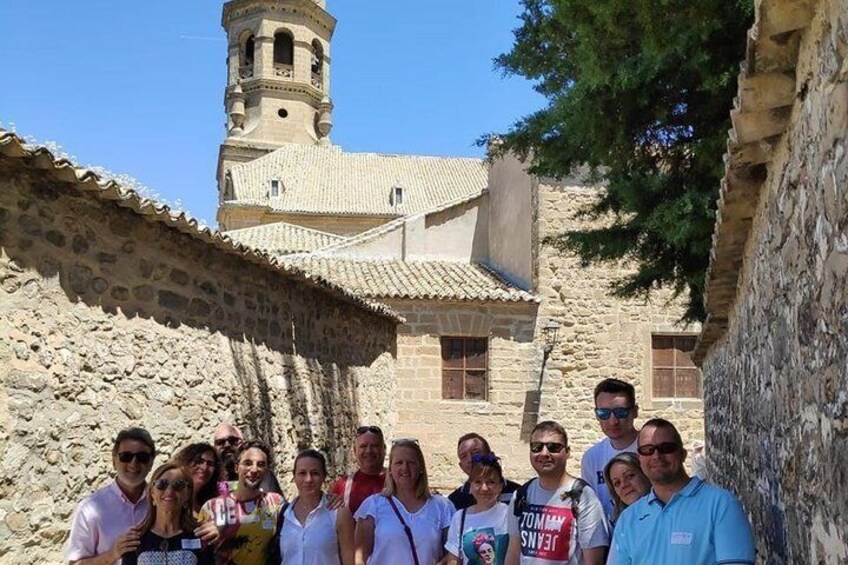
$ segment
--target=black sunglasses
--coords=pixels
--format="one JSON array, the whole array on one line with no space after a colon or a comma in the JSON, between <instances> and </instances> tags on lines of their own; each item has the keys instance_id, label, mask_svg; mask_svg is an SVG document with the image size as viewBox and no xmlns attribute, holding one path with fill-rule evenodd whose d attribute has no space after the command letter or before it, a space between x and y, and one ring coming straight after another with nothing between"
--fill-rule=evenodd
<instances>
[{"instance_id":1,"label":"black sunglasses","mask_svg":"<svg viewBox=\"0 0 848 565\"><path fill-rule=\"evenodd\" d=\"M638 454L644 456L652 456L656 452L663 455L666 455L674 453L680 450L682 446L675 442L664 442L654 445L655 444L650 444L639 446L637 449Z\"/></svg>"},{"instance_id":2,"label":"black sunglasses","mask_svg":"<svg viewBox=\"0 0 848 565\"><path fill-rule=\"evenodd\" d=\"M359 436L365 433L372 433L376 435L383 436L383 433L380 427L376 426L361 426L356 429L356 435Z\"/></svg>"},{"instance_id":3,"label":"black sunglasses","mask_svg":"<svg viewBox=\"0 0 848 565\"><path fill-rule=\"evenodd\" d=\"M613 414L616 418L616 419L623 420L628 418L632 409L629 407L618 407L614 408L596 408L595 411L596 417L600 420L609 420Z\"/></svg>"},{"instance_id":4,"label":"black sunglasses","mask_svg":"<svg viewBox=\"0 0 848 565\"><path fill-rule=\"evenodd\" d=\"M533 453L540 453L543 448L547 448L548 452L555 454L560 452L567 447L565 444L557 442L530 442L530 451Z\"/></svg>"},{"instance_id":5,"label":"black sunglasses","mask_svg":"<svg viewBox=\"0 0 848 565\"><path fill-rule=\"evenodd\" d=\"M152 459L152 454L148 452L133 452L126 451L117 453L118 460L123 463L130 463L134 458L141 464L148 464Z\"/></svg>"},{"instance_id":6,"label":"black sunglasses","mask_svg":"<svg viewBox=\"0 0 848 565\"><path fill-rule=\"evenodd\" d=\"M188 481L183 479L179 479L172 481L164 478L160 478L153 483L156 489L160 491L164 491L170 486L174 492L181 492L186 489L188 485Z\"/></svg>"},{"instance_id":7,"label":"black sunglasses","mask_svg":"<svg viewBox=\"0 0 848 565\"><path fill-rule=\"evenodd\" d=\"M242 440L242 438L235 436L230 436L228 437L215 439L214 442L215 446L223 446L227 444L234 446L239 444Z\"/></svg>"}]
</instances>

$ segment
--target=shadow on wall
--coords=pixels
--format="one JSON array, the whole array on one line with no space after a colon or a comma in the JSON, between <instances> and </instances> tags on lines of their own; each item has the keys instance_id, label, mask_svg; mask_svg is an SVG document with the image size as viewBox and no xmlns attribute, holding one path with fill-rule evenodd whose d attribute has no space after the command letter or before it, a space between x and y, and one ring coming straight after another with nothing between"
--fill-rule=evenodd
<instances>
[{"instance_id":1,"label":"shadow on wall","mask_svg":"<svg viewBox=\"0 0 848 565\"><path fill-rule=\"evenodd\" d=\"M57 279L69 303L80 303L117 318L153 320L161 329L132 327L151 334L148 346L159 346L166 327L194 340L200 331L211 339L199 338L209 363L230 366L239 391L231 396L236 418L248 426L252 435L275 445L312 446L317 437L326 437L331 467L344 468L347 450L334 449L333 443L348 440L359 418L355 368L369 367L384 354L397 355L394 323L308 284L290 280L236 256L222 252L114 204L81 195L74 186L53 180L48 172L29 170L16 161L0 161L0 230L0 247L9 260L0 265L0 285L10 301L5 309L40 308L47 302L56 302L56 295L24 297L24 286L42 289L33 271L44 279ZM63 326L65 317L55 320L56 332L77 331ZM224 335L230 351L217 345L214 334ZM290 428L283 428L285 411L290 417ZM183 394L205 394L190 387ZM72 311L67 305L58 304L58 310Z\"/></svg>"}]
</instances>

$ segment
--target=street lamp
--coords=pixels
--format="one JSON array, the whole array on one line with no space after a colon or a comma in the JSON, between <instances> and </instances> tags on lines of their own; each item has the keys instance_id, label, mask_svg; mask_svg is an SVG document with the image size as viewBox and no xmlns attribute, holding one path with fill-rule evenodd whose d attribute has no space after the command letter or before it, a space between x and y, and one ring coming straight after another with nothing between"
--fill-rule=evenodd
<instances>
[{"instance_id":1,"label":"street lamp","mask_svg":"<svg viewBox=\"0 0 848 565\"><path fill-rule=\"evenodd\" d=\"M542 329L543 339L544 337L544 352L547 354L551 353L558 342L558 333L561 325L551 318Z\"/></svg>"}]
</instances>

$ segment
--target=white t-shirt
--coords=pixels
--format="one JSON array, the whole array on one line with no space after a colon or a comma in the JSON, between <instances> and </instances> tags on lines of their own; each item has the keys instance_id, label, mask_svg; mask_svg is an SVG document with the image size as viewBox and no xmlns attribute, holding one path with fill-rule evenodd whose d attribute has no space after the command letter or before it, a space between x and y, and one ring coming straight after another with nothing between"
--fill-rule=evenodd
<instances>
[{"instance_id":1,"label":"white t-shirt","mask_svg":"<svg viewBox=\"0 0 848 565\"><path fill-rule=\"evenodd\" d=\"M576 478L555 490L544 490L536 479L529 484L523 511L517 518L513 513L516 497L510 502L508 520L510 536L517 536L520 544L520 565L583 565L582 549L610 546L606 517L598 499L591 487L584 488L581 495L576 520L573 512L571 499L566 493L573 489Z\"/></svg>"},{"instance_id":2,"label":"white t-shirt","mask_svg":"<svg viewBox=\"0 0 848 565\"><path fill-rule=\"evenodd\" d=\"M581 461L581 471L582 479L592 487L601 503L605 514L608 518L613 510L613 503L609 493L608 487L605 483L603 472L606 465L612 458L620 453L627 452L636 453L638 437L628 446L619 450L613 447L609 438L605 438L586 451Z\"/></svg>"},{"instance_id":3,"label":"white t-shirt","mask_svg":"<svg viewBox=\"0 0 848 565\"><path fill-rule=\"evenodd\" d=\"M358 521L369 517L373 518L375 527L373 550L367 562L370 565L414 564L409 542L403 527L386 497L381 494L377 494L367 497L353 517ZM455 511L453 504L443 496L432 494L417 512L410 513L397 498L393 497L398 510L412 533L420 565L433 565L440 559L443 553L442 531L449 526L451 518Z\"/></svg>"},{"instance_id":4,"label":"white t-shirt","mask_svg":"<svg viewBox=\"0 0 848 565\"><path fill-rule=\"evenodd\" d=\"M495 503L492 508L478 513L466 512L461 541L462 554L460 558L460 529L463 511L459 511L454 514L449 527L445 549L455 556L459 557L462 564L469 565L504 565L509 541L508 522L509 507L505 504Z\"/></svg>"},{"instance_id":5,"label":"white t-shirt","mask_svg":"<svg viewBox=\"0 0 848 565\"><path fill-rule=\"evenodd\" d=\"M338 540L336 528L338 510L326 509L326 494L319 504L306 517L305 524L301 524L295 515L293 502L286 509L283 524L279 539L282 562L288 565L321 565L335 563L340 563Z\"/></svg>"}]
</instances>

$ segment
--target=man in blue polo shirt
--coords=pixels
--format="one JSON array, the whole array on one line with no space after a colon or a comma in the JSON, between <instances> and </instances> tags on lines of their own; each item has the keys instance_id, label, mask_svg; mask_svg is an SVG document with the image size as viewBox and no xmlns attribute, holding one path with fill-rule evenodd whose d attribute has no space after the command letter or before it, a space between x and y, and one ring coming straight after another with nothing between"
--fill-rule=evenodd
<instances>
[{"instance_id":1,"label":"man in blue polo shirt","mask_svg":"<svg viewBox=\"0 0 848 565\"><path fill-rule=\"evenodd\" d=\"M652 484L652 490L624 511L617 522L611 550L610 563L614 565L709 565L754 564L755 552L751 526L739 501L727 491L705 483L697 477L690 478L683 467L686 456L680 436L673 424L664 419L653 419L644 424L639 435L639 446L637 450L642 468Z\"/></svg>"}]
</instances>

